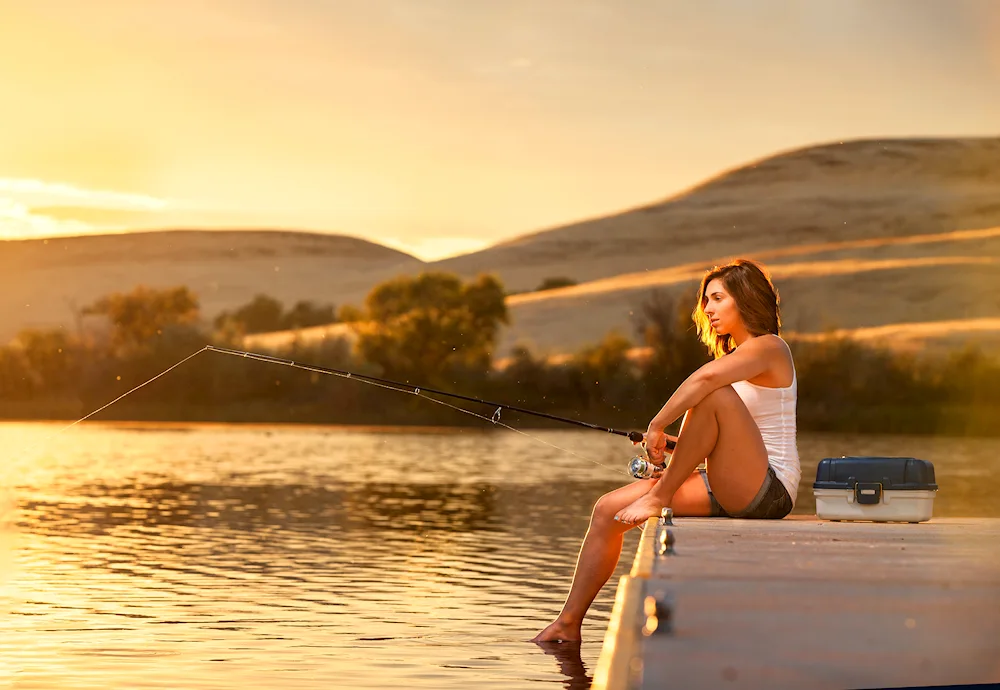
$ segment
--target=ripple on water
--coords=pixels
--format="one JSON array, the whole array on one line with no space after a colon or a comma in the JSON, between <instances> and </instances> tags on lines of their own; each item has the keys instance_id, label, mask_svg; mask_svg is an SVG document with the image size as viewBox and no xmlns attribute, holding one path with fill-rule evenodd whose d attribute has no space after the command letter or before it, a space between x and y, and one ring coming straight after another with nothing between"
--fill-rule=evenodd
<instances>
[{"instance_id":1,"label":"ripple on water","mask_svg":"<svg viewBox=\"0 0 1000 690\"><path fill-rule=\"evenodd\" d=\"M619 471L633 450L627 442L588 432L544 432L539 435L565 452L514 434L484 433L391 434L325 429L193 428L185 432L94 427L58 438L46 451L7 468L7 485L18 504L7 579L0 593L0 673L23 687L234 687L537 687L539 683L588 688L613 600L613 583L597 599L581 648L543 648L524 642L559 611L594 500L626 479ZM935 514L994 511L1000 442L829 436L803 437L800 446L807 478L819 457L844 454L912 454L934 460L942 487ZM47 427L0 425L0 442L47 433ZM371 457L399 471L371 477ZM813 510L806 480L796 512ZM618 573L626 571L637 533L632 532ZM586 456L615 469L587 462L565 450Z\"/></svg>"}]
</instances>

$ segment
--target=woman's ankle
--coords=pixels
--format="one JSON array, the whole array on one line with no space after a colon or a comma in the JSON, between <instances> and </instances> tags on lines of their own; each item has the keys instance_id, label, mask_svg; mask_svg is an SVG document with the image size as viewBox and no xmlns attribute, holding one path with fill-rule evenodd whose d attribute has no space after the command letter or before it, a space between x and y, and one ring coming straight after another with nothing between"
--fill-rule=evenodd
<instances>
[{"instance_id":1,"label":"woman's ankle","mask_svg":"<svg viewBox=\"0 0 1000 690\"><path fill-rule=\"evenodd\" d=\"M564 627L581 627L583 619L582 615L578 617L564 613L560 613L555 622Z\"/></svg>"},{"instance_id":2,"label":"woman's ankle","mask_svg":"<svg viewBox=\"0 0 1000 690\"><path fill-rule=\"evenodd\" d=\"M659 484L651 489L648 495L649 495L664 506L670 506L673 501L675 492L669 492L665 487L661 487Z\"/></svg>"}]
</instances>

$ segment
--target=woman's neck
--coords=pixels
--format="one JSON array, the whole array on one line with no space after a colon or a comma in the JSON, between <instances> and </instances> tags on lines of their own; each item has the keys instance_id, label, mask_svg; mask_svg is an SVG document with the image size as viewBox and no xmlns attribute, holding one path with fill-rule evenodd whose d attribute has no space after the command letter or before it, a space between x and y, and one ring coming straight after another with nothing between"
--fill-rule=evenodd
<instances>
[{"instance_id":1,"label":"woman's neck","mask_svg":"<svg viewBox=\"0 0 1000 690\"><path fill-rule=\"evenodd\" d=\"M730 334L735 345L735 347L738 347L750 339L754 337L748 330L742 328Z\"/></svg>"}]
</instances>

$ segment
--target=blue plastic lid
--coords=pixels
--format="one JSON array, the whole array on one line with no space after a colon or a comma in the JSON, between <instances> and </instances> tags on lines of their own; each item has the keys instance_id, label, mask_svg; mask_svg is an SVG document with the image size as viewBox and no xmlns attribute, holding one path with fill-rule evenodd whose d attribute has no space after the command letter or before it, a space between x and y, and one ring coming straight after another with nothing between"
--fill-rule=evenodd
<instances>
[{"instance_id":1,"label":"blue plastic lid","mask_svg":"<svg viewBox=\"0 0 1000 690\"><path fill-rule=\"evenodd\" d=\"M823 458L817 466L816 480L813 485L813 489L854 489L858 483L880 483L883 490L937 490L933 464L929 461L910 457L845 456L838 458Z\"/></svg>"}]
</instances>

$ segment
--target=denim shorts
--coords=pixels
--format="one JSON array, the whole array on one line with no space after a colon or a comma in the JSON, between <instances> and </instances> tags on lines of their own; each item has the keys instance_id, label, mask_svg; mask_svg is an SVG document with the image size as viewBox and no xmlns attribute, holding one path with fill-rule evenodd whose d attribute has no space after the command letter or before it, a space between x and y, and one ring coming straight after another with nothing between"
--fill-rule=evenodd
<instances>
[{"instance_id":1,"label":"denim shorts","mask_svg":"<svg viewBox=\"0 0 1000 690\"><path fill-rule=\"evenodd\" d=\"M770 464L761 487L754 498L747 507L736 513L729 513L721 506L715 497L709 485L706 468L699 468L711 501L712 511L712 517L725 517L749 519L781 519L790 513L793 507L793 503L791 498L783 484L778 478Z\"/></svg>"}]
</instances>

